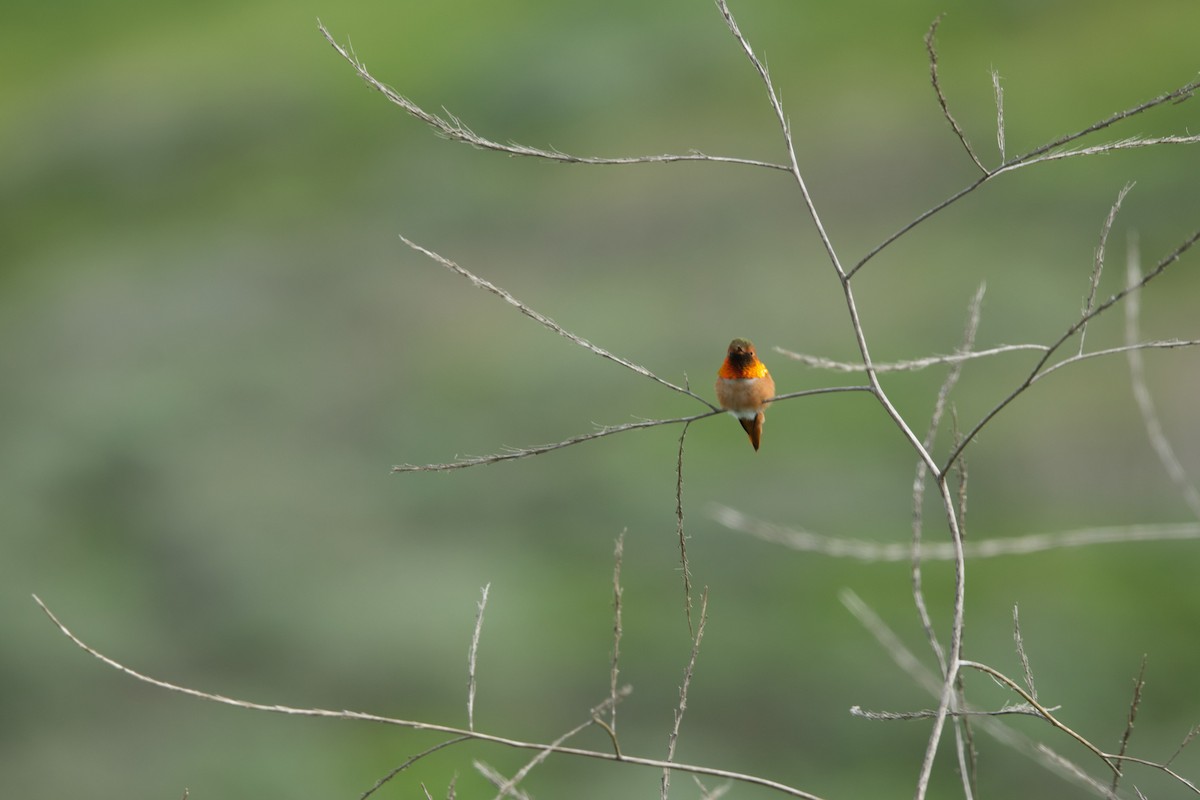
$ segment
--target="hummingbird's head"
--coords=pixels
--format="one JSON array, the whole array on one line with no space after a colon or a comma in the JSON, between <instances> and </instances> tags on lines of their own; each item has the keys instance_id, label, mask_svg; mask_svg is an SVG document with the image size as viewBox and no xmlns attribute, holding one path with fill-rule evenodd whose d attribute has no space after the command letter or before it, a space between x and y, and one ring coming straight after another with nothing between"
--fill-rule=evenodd
<instances>
[{"instance_id":1,"label":"hummingbird's head","mask_svg":"<svg viewBox=\"0 0 1200 800\"><path fill-rule=\"evenodd\" d=\"M733 339L728 348L728 357L730 361L736 365L751 364L757 360L757 358L754 346L749 340L740 338Z\"/></svg>"}]
</instances>

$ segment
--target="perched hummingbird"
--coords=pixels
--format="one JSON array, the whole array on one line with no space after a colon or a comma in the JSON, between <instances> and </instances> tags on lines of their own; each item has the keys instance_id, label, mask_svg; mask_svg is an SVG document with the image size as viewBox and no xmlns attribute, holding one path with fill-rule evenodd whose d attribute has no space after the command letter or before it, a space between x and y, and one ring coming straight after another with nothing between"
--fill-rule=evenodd
<instances>
[{"instance_id":1,"label":"perched hummingbird","mask_svg":"<svg viewBox=\"0 0 1200 800\"><path fill-rule=\"evenodd\" d=\"M719 371L715 389L719 404L737 419L747 433L755 450L759 450L765 407L775 395L775 384L766 367L758 358L753 345L750 341L738 338L730 343L726 357Z\"/></svg>"}]
</instances>

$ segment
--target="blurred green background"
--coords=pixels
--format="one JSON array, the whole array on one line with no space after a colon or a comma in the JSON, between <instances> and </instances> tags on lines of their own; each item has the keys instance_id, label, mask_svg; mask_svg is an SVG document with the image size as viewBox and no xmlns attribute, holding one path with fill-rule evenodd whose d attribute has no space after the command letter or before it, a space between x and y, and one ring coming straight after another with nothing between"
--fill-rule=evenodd
<instances>
[{"instance_id":1,"label":"blurred green background","mask_svg":"<svg viewBox=\"0 0 1200 800\"><path fill-rule=\"evenodd\" d=\"M854 381L791 364L773 346L849 360L855 352L838 285L785 174L721 165L570 167L484 153L441 140L364 86L315 30L318 17L383 80L431 110L447 109L485 136L594 156L700 151L779 161L786 158L761 85L708 0L351 2L13 3L0 34L0 282L0 793L7 797L354 797L437 735L246 712L150 688L103 666L68 644L31 601L34 592L95 647L155 677L258 702L357 710L465 725L466 654L480 587L492 583L479 657L478 728L544 742L582 721L607 692L613 542L625 533L623 677L635 690L618 714L625 751L662 757L688 651L674 519L676 427L627 434L519 462L450 474L391 475L388 468L564 439L604 424L698 412L697 405L559 338L402 245L397 232L462 263L592 342L707 394L729 338L754 338L783 392ZM834 395L775 406L757 456L732 419L706 419L688 432L684 495L693 581L710 589L710 615L677 758L765 776L832 798L910 795L929 725L855 720L849 706L905 711L931 705L839 603L842 588L857 591L931 665L910 598L907 564L859 564L782 550L722 529L711 517L714 502L831 536L908 541L913 455L865 395ZM742 27L771 68L792 119L801 164L835 245L849 264L905 222L975 178L932 97L922 35L939 12L942 80L959 119L987 163L996 163L990 67L1003 74L1011 155L1193 80L1200 9L1194 2L868 2L850 7L779 0L734 3ZM1118 290L1130 229L1150 264L1200 226L1200 151L1177 146L1044 166L1004 177L914 231L871 263L855 282L865 326L878 361L949 352L958 344L970 295L987 281L978 345L1052 341L1079 312L1101 223L1122 184L1138 181L1114 227L1101 297ZM1116 748L1140 658L1150 656L1133 754L1166 759L1200 715L1198 543L1121 544L970 564L966 654L1016 675L1010 611L1018 603L1042 699L1101 747ZM970 451L969 538L1190 518L1145 440L1122 358L1090 361L1044 380L987 428ZM1147 373L1167 433L1191 474L1200 474L1200 353L1148 352ZM472 743L439 752L390 784L379 797L442 796L455 774L459 797L491 796L473 757L512 774L530 755ZM657 771L554 757L527 784L535 797L657 797ZM1145 337L1198 338L1196 254L1144 293ZM1009 749L980 737L980 783L989 797L1087 796ZM969 365L954 399L963 425L974 424L1032 365L1027 353ZM923 431L942 373L933 370L886 379L899 409ZM1137 117L1107 138L1198 130L1196 100ZM925 579L941 630L949 620L951 573L933 564ZM1102 775L1084 751L1029 718L1010 722ZM1091 326L1090 348L1121 343L1119 312ZM1152 772L1133 770L1130 782L1160 798L1182 794ZM938 764L933 796L957 796L950 748ZM1011 698L973 674L969 695L988 706ZM1183 774L1200 777L1200 749L1175 761ZM698 796L690 777L676 774L673 797ZM606 750L606 737L590 729L575 744ZM774 796L738 785L729 797ZM931 504L929 536L945 538Z\"/></svg>"}]
</instances>

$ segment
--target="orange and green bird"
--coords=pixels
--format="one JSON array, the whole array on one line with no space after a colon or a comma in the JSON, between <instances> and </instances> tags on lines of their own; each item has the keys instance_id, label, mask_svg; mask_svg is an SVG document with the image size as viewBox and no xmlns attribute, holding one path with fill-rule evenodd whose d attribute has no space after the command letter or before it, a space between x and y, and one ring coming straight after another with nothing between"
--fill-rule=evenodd
<instances>
[{"instance_id":1,"label":"orange and green bird","mask_svg":"<svg viewBox=\"0 0 1200 800\"><path fill-rule=\"evenodd\" d=\"M775 395L775 384L766 367L757 357L753 344L749 340L737 338L730 343L726 357L718 373L715 392L720 406L735 417L746 431L755 450L759 449L766 407Z\"/></svg>"}]
</instances>

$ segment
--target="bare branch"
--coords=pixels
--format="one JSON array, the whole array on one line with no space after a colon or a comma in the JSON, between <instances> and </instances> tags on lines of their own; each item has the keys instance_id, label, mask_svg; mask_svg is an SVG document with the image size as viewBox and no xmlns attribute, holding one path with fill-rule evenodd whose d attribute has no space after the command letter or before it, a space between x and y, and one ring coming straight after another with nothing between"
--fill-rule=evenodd
<instances>
[{"instance_id":1,"label":"bare branch","mask_svg":"<svg viewBox=\"0 0 1200 800\"><path fill-rule=\"evenodd\" d=\"M1100 155L1118 151L1173 144L1200 144L1200 135L1170 135L1158 137L1132 137L1087 147L1061 149L1042 154L1019 164L1007 165L996 170L993 174L1042 163L1083 156Z\"/></svg>"},{"instance_id":2,"label":"bare branch","mask_svg":"<svg viewBox=\"0 0 1200 800\"><path fill-rule=\"evenodd\" d=\"M965 510L965 470L960 480L959 510L957 518L945 486L945 475L938 476L938 482L952 535L952 548L956 555L956 614L951 636L951 652L949 660L936 634L924 595L920 551L923 532L923 504L929 467L924 460L918 459L913 487L913 514L910 577L912 595L925 633L943 674L947 676L939 711L927 750L918 787L918 798L924 795L941 726L948 715L965 706L959 680L954 681L954 702L951 703L949 676L955 671L954 663L961 645L962 580L964 572L961 543L962 537L961 526ZM956 751L966 800L973 798L974 765L972 736L966 719L956 716ZM951 366L939 390L923 444L926 451L931 451L946 408L947 401L961 374L962 361ZM985 287L982 283L969 305L967 321L957 354L965 354L972 350L978 328ZM957 418L953 429L957 438Z\"/></svg>"},{"instance_id":3,"label":"bare branch","mask_svg":"<svg viewBox=\"0 0 1200 800\"><path fill-rule=\"evenodd\" d=\"M539 752L512 777L497 784L500 791L494 800L502 800L506 795L521 796L516 787L529 773L534 768L546 760L562 744L594 723L601 723L601 715L615 705L629 693L627 692L613 694L599 705L590 711L589 719L561 735ZM616 736L610 727L608 731L612 736Z\"/></svg>"},{"instance_id":4,"label":"bare branch","mask_svg":"<svg viewBox=\"0 0 1200 800\"><path fill-rule=\"evenodd\" d=\"M964 659L962 665L985 673L1006 686L1020 696L1038 711L1040 716L1052 726L1069 736L1100 759L1116 777L1120 775L1119 762L1136 763L1162 771L1189 789L1192 793L1200 795L1200 788L1174 771L1166 764L1145 759L1107 753L1057 719L1049 710L1028 694L1019 684L988 665Z\"/></svg>"},{"instance_id":5,"label":"bare branch","mask_svg":"<svg viewBox=\"0 0 1200 800\"><path fill-rule=\"evenodd\" d=\"M727 794L733 785L728 781L714 788L710 789L703 784L697 776L692 776L693 781L697 786L701 793L700 800L717 800Z\"/></svg>"},{"instance_id":6,"label":"bare branch","mask_svg":"<svg viewBox=\"0 0 1200 800\"><path fill-rule=\"evenodd\" d=\"M908 712L899 712L868 710L856 705L850 708L850 715L874 721L906 721L930 719L936 717L937 711L933 709L926 709ZM975 709L961 710L950 712L950 716L956 718L979 717L995 717L1016 715L1041 717L1040 713L1035 709L1027 704L1021 704L994 710L983 710Z\"/></svg>"},{"instance_id":7,"label":"bare branch","mask_svg":"<svg viewBox=\"0 0 1200 800\"><path fill-rule=\"evenodd\" d=\"M1006 160L1006 144L1003 89L999 72L994 68L990 72L993 86L997 117L997 144L1001 163Z\"/></svg>"},{"instance_id":8,"label":"bare branch","mask_svg":"<svg viewBox=\"0 0 1200 800\"><path fill-rule=\"evenodd\" d=\"M677 526L677 535L679 544L685 603L685 613L690 637L694 635L692 623L692 602L691 577L687 555L684 522L684 512L682 500L683 486L683 459L685 438L690 423L685 423L680 435L676 467L676 490L675 495L676 503L675 510Z\"/></svg>"},{"instance_id":9,"label":"bare branch","mask_svg":"<svg viewBox=\"0 0 1200 800\"><path fill-rule=\"evenodd\" d=\"M445 471L486 465L530 457L627 431L673 424L687 423L724 413L723 410L718 409L687 417L656 420L648 420L603 427L592 433L584 434L554 443L526 448L512 448L502 453L465 458L452 462L438 464L416 465L398 465L392 467L392 473L426 471Z\"/></svg>"},{"instance_id":10,"label":"bare branch","mask_svg":"<svg viewBox=\"0 0 1200 800\"><path fill-rule=\"evenodd\" d=\"M971 559L1026 555L1058 549L1084 547L1101 544L1118 544L1157 541L1179 541L1200 539L1200 523L1193 522L1170 525L1141 525L1083 529L1054 533L1032 534L1010 538L976 539L963 543L964 553ZM857 539L826 536L801 529L780 526L751 517L738 510L714 503L709 512L717 522L729 529L798 551L814 553L835 558L847 558L865 562L899 562L911 559L911 544L896 542L881 543ZM921 560L948 561L955 557L953 543L921 541Z\"/></svg>"},{"instance_id":11,"label":"bare branch","mask_svg":"<svg viewBox=\"0 0 1200 800\"><path fill-rule=\"evenodd\" d=\"M360 795L360 800L365 800L410 766L423 758L449 746L470 740L470 736L459 736L439 743L411 757L381 778L370 788Z\"/></svg>"},{"instance_id":12,"label":"bare branch","mask_svg":"<svg viewBox=\"0 0 1200 800\"><path fill-rule=\"evenodd\" d=\"M677 742L682 719L687 706L688 693L705 628L707 613L708 590L706 586L701 595L700 617L697 629L694 637L688 664L685 670L683 682L680 689L680 697L678 706L674 714L674 722L669 737L668 752L661 782L661 800L667 800L669 791L671 769L670 765L674 760Z\"/></svg>"},{"instance_id":13,"label":"bare branch","mask_svg":"<svg viewBox=\"0 0 1200 800\"><path fill-rule=\"evenodd\" d=\"M1019 396L1042 375L1044 367L1053 353L1059 349L1065 342L1091 320L1135 292L1139 291L1182 257L1200 238L1200 230L1197 230L1171 252L1160 260L1155 267L1135 283L1129 285L1096 306L1069 326L1036 363L1026 378L1003 399L982 417L955 448L945 462L945 469L954 463L965 448L991 419ZM1081 358L1077 356L1063 361L1044 372L1051 371Z\"/></svg>"},{"instance_id":14,"label":"bare branch","mask_svg":"<svg viewBox=\"0 0 1200 800\"><path fill-rule=\"evenodd\" d=\"M946 666L944 651L938 639L929 613L922 586L921 553L920 546L923 534L923 502L927 484L928 466L923 460L918 459L913 484L911 583L911 591L924 631L941 669L945 672ZM960 378L962 360L953 362L939 391L923 443L925 449L931 451L945 410L947 399ZM969 355L973 347L980 319L981 306L986 287L981 284L968 308L968 317L963 336L955 355L960 356Z\"/></svg>"},{"instance_id":15,"label":"bare branch","mask_svg":"<svg viewBox=\"0 0 1200 800\"><path fill-rule=\"evenodd\" d=\"M1004 354L1030 351L1046 353L1051 349L1051 345L1030 344L1002 345L987 349L964 353L931 356L922 358L875 364L874 369L878 372L918 371L933 366L959 364L973 360L989 358ZM1172 339L1140 342L1075 355L1055 364L1039 373L1039 378L1064 366L1088 359L1127 352L1131 350L1168 349L1200 345L1200 340L1186 340ZM803 354L777 347L773 349L783 355L811 367L842 372L865 372L865 366L860 363L838 361L819 356Z\"/></svg>"},{"instance_id":16,"label":"bare branch","mask_svg":"<svg viewBox=\"0 0 1200 800\"><path fill-rule=\"evenodd\" d=\"M467 702L468 724L468 730L474 730L474 706L476 691L476 666L478 646L480 639L484 614L490 588L490 582L481 589L481 598L478 604L476 618L468 656L468 698Z\"/></svg>"},{"instance_id":17,"label":"bare branch","mask_svg":"<svg viewBox=\"0 0 1200 800\"><path fill-rule=\"evenodd\" d=\"M1112 780L1111 789L1114 796L1118 790L1123 771L1122 762L1127 752L1129 741L1136 721L1137 713L1141 703L1142 693L1145 683L1144 679L1147 660L1145 653L1142 658L1138 675L1134 682L1134 687L1125 727L1121 739L1116 761L1114 765L1116 770Z\"/></svg>"},{"instance_id":18,"label":"bare branch","mask_svg":"<svg viewBox=\"0 0 1200 800\"><path fill-rule=\"evenodd\" d=\"M988 349L969 352L958 352L947 355L936 355L922 358L872 364L875 371L881 373L889 372L918 371L932 366L960 364L964 362L1013 352L1032 351L1044 352L1049 348L1045 345L1035 344L1019 344L1015 345L1002 345ZM773 349L780 354L814 368L843 372L866 372L865 365L855 362L842 362L822 357L799 353L777 347Z\"/></svg>"},{"instance_id":19,"label":"bare branch","mask_svg":"<svg viewBox=\"0 0 1200 800\"><path fill-rule=\"evenodd\" d=\"M622 616L622 597L621 572L625 531L623 531L616 541L614 552L613 591L613 643L610 670L610 705L609 732L618 753L619 749L616 740L616 721L621 638L623 633Z\"/></svg>"},{"instance_id":20,"label":"bare branch","mask_svg":"<svg viewBox=\"0 0 1200 800\"><path fill-rule=\"evenodd\" d=\"M965 134L948 107L948 102L940 84L938 69L938 58L935 41L936 32L944 15L940 15L934 19L924 39L929 61L931 82L944 116L968 155L978 168L986 175L990 172L982 163L967 139Z\"/></svg>"},{"instance_id":21,"label":"bare branch","mask_svg":"<svg viewBox=\"0 0 1200 800\"><path fill-rule=\"evenodd\" d=\"M1089 291L1081 313L1085 316L1093 310L1095 303L1095 299L1103 269L1107 240L1117 214L1126 195L1132 188L1134 184L1130 182L1121 189L1102 226L1099 243L1095 252L1093 269L1089 285ZM1086 323L1080 330L1078 355L1085 354ZM1136 337L1126 343L1131 344L1137 341Z\"/></svg>"},{"instance_id":22,"label":"bare branch","mask_svg":"<svg viewBox=\"0 0 1200 800\"><path fill-rule=\"evenodd\" d=\"M651 163L706 162L736 164L788 171L788 166L757 160L708 155L694 150L686 154L664 154L632 157L606 158L576 156L553 149L541 149L514 143L501 143L479 136L452 113L443 118L425 110L412 101L372 76L350 48L339 45L318 19L318 28L324 38L370 87L381 93L391 102L432 129L437 134L451 141L467 144L478 149L499 152L510 156L531 157L562 163L589 165L626 165Z\"/></svg>"},{"instance_id":23,"label":"bare branch","mask_svg":"<svg viewBox=\"0 0 1200 800\"><path fill-rule=\"evenodd\" d=\"M1018 606L1014 604L1013 609L1013 631L1015 647L1021 664L1026 686L1031 696L1037 700L1037 694L1030 662L1026 652L1020 627Z\"/></svg>"},{"instance_id":24,"label":"bare branch","mask_svg":"<svg viewBox=\"0 0 1200 800\"><path fill-rule=\"evenodd\" d=\"M867 604L856 593L849 589L843 589L839 594L839 599L848 610L878 642L901 670L907 674L917 685L923 688L930 694L935 696L941 691L941 681L933 672L925 667L916 656Z\"/></svg>"},{"instance_id":25,"label":"bare branch","mask_svg":"<svg viewBox=\"0 0 1200 800\"><path fill-rule=\"evenodd\" d=\"M248 710L297 716L378 723L416 730L434 731L500 745L514 749L547 750L556 753L618 763L623 763L715 777L767 788L788 796L812 800L822 800L819 796L768 778L715 768L629 755L525 741L439 724L393 718L362 712L263 704L211 693L153 678L130 668L96 650L79 638L58 619L35 594L33 599L59 630L78 647L108 666L138 681L166 690L221 704ZM621 696L628 694L627 687Z\"/></svg>"},{"instance_id":26,"label":"bare branch","mask_svg":"<svg viewBox=\"0 0 1200 800\"><path fill-rule=\"evenodd\" d=\"M1079 131L1061 137L1011 159L935 205L896 231L866 253L846 274L851 278L876 255L923 222L977 189L985 183L1001 174L1035 164L1078 156L1100 154L1126 149L1164 144L1188 144L1200 141L1196 136L1174 136L1147 138L1133 138L1076 150L1062 149L1065 145L1131 117L1167 103L1177 102L1191 96L1200 85L1200 81L1194 81L1099 121Z\"/></svg>"},{"instance_id":27,"label":"bare branch","mask_svg":"<svg viewBox=\"0 0 1200 800\"><path fill-rule=\"evenodd\" d=\"M941 691L941 681L929 670L925 668L875 612L850 590L843 590L840 599L851 612L876 639L897 665L919 685L936 697ZM993 716L985 715L976 721L992 737L1003 744L1026 753L1051 771L1063 777L1077 782L1103 795L1107 795L1107 786L1094 780L1075 764L1041 743L1034 742L1030 737L1008 726ZM936 718L939 710L932 710L929 715ZM969 709L958 709L957 714Z\"/></svg>"},{"instance_id":28,"label":"bare branch","mask_svg":"<svg viewBox=\"0 0 1200 800\"><path fill-rule=\"evenodd\" d=\"M510 795L518 800L532 800L526 794L515 786L513 781L505 778L503 774L485 762L477 759L473 761L473 765L482 776L500 790L497 796L499 799Z\"/></svg>"},{"instance_id":29,"label":"bare branch","mask_svg":"<svg viewBox=\"0 0 1200 800\"><path fill-rule=\"evenodd\" d=\"M482 288L501 298L524 314L550 330L601 357L614 362L675 391L693 398L699 401L715 411L717 407L707 400L685 388L662 379L643 367L613 354L568 331L553 320L527 306L505 290L486 280L475 275L465 268L439 254L425 248L400 235L401 241L414 250L427 256L447 269L467 279L477 287Z\"/></svg>"},{"instance_id":30,"label":"bare branch","mask_svg":"<svg viewBox=\"0 0 1200 800\"><path fill-rule=\"evenodd\" d=\"M1138 349L1129 349L1126 353L1130 376L1131 389L1151 446L1168 475L1180 492L1185 502L1196 517L1200 519L1200 492L1188 476L1164 431L1146 381L1142 356ZM1125 343L1136 342L1140 336L1140 322L1141 300L1139 293L1133 292L1125 302ZM1135 286L1142 278L1139 253L1135 236L1130 236L1127 249L1127 286Z\"/></svg>"},{"instance_id":31,"label":"bare branch","mask_svg":"<svg viewBox=\"0 0 1200 800\"><path fill-rule=\"evenodd\" d=\"M1116 113L1078 131L1042 145L1018 158L1022 161L1029 161L1042 154L1061 147L1095 132L1105 129L1125 119L1135 116L1153 108L1169 103L1174 103L1190 97L1200 86L1200 80L1196 80L1132 107Z\"/></svg>"},{"instance_id":32,"label":"bare branch","mask_svg":"<svg viewBox=\"0 0 1200 800\"><path fill-rule=\"evenodd\" d=\"M828 257L841 283L847 311L872 392L893 422L935 475L940 474L939 468L895 407L881 385L875 372L851 284L821 219L799 166L789 123L776 90L768 72L741 31L725 0L715 0L727 25L762 80L782 133L793 177L804 201L805 207L813 223Z\"/></svg>"},{"instance_id":33,"label":"bare branch","mask_svg":"<svg viewBox=\"0 0 1200 800\"><path fill-rule=\"evenodd\" d=\"M684 424L725 413L722 409L714 409L710 411L686 417L666 419L648 420L603 427L596 431L549 444L525 448L511 448L501 453L465 458L452 462L422 465L405 464L391 467L392 473L431 471L446 471L486 465L530 457L627 431L674 424ZM870 386L836 386L799 391L776 396L770 402L775 403L801 397L843 392L871 392Z\"/></svg>"},{"instance_id":34,"label":"bare branch","mask_svg":"<svg viewBox=\"0 0 1200 800\"><path fill-rule=\"evenodd\" d=\"M952 546L954 569L954 587L949 647L947 651L941 695L938 701L938 715L934 720L918 777L916 800L922 800L926 795L943 729L949 713L956 710L955 703L959 696L959 678L965 618L966 574L966 563L962 531L948 483L946 471L936 473L936 484L940 495ZM969 778L964 774L963 781L964 790L970 796ZM960 764L964 758L961 752L962 743L959 738Z\"/></svg>"},{"instance_id":35,"label":"bare branch","mask_svg":"<svg viewBox=\"0 0 1200 800\"><path fill-rule=\"evenodd\" d=\"M1167 760L1166 765L1169 766L1182 752L1200 733L1200 724L1190 729L1170 759Z\"/></svg>"}]
</instances>

